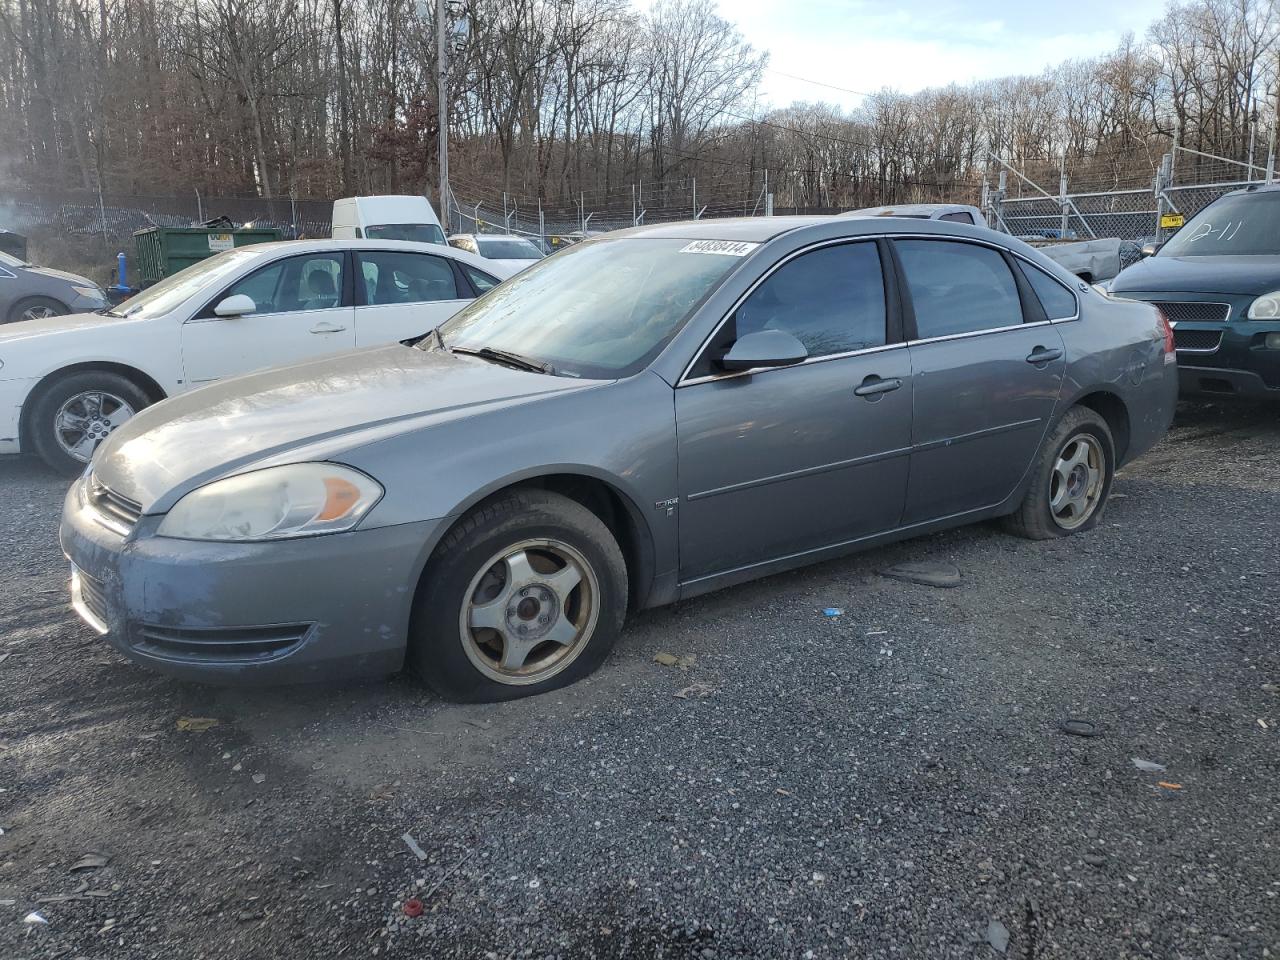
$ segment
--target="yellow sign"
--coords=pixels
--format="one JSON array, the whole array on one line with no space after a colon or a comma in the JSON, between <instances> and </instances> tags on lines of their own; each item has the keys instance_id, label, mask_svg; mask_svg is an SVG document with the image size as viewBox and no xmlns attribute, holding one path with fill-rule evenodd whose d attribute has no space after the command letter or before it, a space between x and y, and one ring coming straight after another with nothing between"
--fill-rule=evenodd
<instances>
[{"instance_id":1,"label":"yellow sign","mask_svg":"<svg viewBox=\"0 0 1280 960\"><path fill-rule=\"evenodd\" d=\"M1160 219L1160 227L1163 229L1175 229L1183 226L1185 219L1182 214L1173 213L1162 215Z\"/></svg>"}]
</instances>

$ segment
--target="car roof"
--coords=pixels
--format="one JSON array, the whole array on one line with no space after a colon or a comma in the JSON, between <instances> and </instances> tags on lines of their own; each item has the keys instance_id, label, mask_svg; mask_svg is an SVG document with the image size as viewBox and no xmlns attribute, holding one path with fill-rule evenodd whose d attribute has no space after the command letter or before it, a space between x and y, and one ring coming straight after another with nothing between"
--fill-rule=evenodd
<instances>
[{"instance_id":1,"label":"car roof","mask_svg":"<svg viewBox=\"0 0 1280 960\"><path fill-rule=\"evenodd\" d=\"M1280 191L1280 182L1274 182L1272 183L1266 183L1252 184L1246 187L1224 194L1224 196L1229 196L1249 194L1271 193Z\"/></svg>"},{"instance_id":2,"label":"car roof","mask_svg":"<svg viewBox=\"0 0 1280 960\"><path fill-rule=\"evenodd\" d=\"M683 221L634 227L611 232L608 236L619 237L643 237L657 239L707 239L752 242L764 242L796 229L831 222L832 216L790 216L729 218L700 221Z\"/></svg>"},{"instance_id":3,"label":"car roof","mask_svg":"<svg viewBox=\"0 0 1280 960\"><path fill-rule=\"evenodd\" d=\"M283 254L295 255L340 250L372 251L378 250L414 252L446 257L468 264L489 274L493 273L492 261L448 244L429 243L410 241L348 238L344 239L317 238L313 239L276 241L236 248L238 250L250 250L268 256Z\"/></svg>"}]
</instances>

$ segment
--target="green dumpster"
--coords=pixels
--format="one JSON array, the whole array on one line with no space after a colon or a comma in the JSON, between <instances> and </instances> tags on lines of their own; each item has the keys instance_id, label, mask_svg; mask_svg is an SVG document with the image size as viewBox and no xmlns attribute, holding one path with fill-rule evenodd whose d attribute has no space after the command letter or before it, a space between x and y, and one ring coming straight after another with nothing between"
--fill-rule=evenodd
<instances>
[{"instance_id":1,"label":"green dumpster","mask_svg":"<svg viewBox=\"0 0 1280 960\"><path fill-rule=\"evenodd\" d=\"M191 227L177 228L152 226L133 233L138 272L143 284L150 284L222 251L258 243L282 240L281 232L273 228L246 228L236 229Z\"/></svg>"}]
</instances>

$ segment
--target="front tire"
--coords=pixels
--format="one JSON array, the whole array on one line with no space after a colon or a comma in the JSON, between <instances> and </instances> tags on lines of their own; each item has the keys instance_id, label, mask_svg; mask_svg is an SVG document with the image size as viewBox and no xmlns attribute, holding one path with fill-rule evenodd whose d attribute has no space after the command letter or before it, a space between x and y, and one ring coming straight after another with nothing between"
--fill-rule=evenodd
<instances>
[{"instance_id":1,"label":"front tire","mask_svg":"<svg viewBox=\"0 0 1280 960\"><path fill-rule=\"evenodd\" d=\"M7 318L7 322L15 322L45 318L64 315L70 312L66 305L55 299L46 297L29 297L14 305Z\"/></svg>"},{"instance_id":2,"label":"front tire","mask_svg":"<svg viewBox=\"0 0 1280 960\"><path fill-rule=\"evenodd\" d=\"M537 694L563 687L591 673L603 662L615 643L625 617L628 589L626 565L617 541L599 517L574 500L545 490L527 489L507 492L466 514L442 542L423 573L410 630L408 664L415 673L444 698L466 702L494 702Z\"/></svg>"},{"instance_id":3,"label":"front tire","mask_svg":"<svg viewBox=\"0 0 1280 960\"><path fill-rule=\"evenodd\" d=\"M26 430L36 453L55 471L71 477L83 472L97 446L112 432L142 409L150 405L153 400L136 383L119 374L103 370L89 370L68 374L41 388L31 401L30 413L26 420Z\"/></svg>"},{"instance_id":4,"label":"front tire","mask_svg":"<svg viewBox=\"0 0 1280 960\"><path fill-rule=\"evenodd\" d=\"M1043 445L1031 483L1019 509L1004 521L1007 531L1028 539L1041 540L1063 537L1093 529L1101 519L1112 484L1115 468L1115 447L1111 431L1105 419L1089 408L1076 406L1066 412Z\"/></svg>"}]
</instances>

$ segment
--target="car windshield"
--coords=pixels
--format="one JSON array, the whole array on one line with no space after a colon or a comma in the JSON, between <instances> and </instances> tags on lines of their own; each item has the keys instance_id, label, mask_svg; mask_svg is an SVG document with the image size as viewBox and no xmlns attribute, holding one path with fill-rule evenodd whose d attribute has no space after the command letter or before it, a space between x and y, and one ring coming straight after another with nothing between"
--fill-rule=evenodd
<instances>
[{"instance_id":1,"label":"car windshield","mask_svg":"<svg viewBox=\"0 0 1280 960\"><path fill-rule=\"evenodd\" d=\"M541 260L544 254L532 243L526 240L515 238L503 238L499 239L481 238L478 241L481 254L487 258L498 259Z\"/></svg>"},{"instance_id":2,"label":"car windshield","mask_svg":"<svg viewBox=\"0 0 1280 960\"><path fill-rule=\"evenodd\" d=\"M250 246L222 252L199 262L164 279L114 308L110 314L138 319L150 319L168 313L196 294L223 281L228 275L237 270L247 261L259 256L261 252Z\"/></svg>"},{"instance_id":3,"label":"car windshield","mask_svg":"<svg viewBox=\"0 0 1280 960\"><path fill-rule=\"evenodd\" d=\"M537 263L469 305L440 328L447 347L475 350L487 347L552 365L557 373L599 379L626 377L644 368L683 325L691 313L740 262L741 251L753 245L736 244L738 255L701 252L714 244L678 239L621 238L587 241ZM427 338L419 345L430 350L437 338Z\"/></svg>"},{"instance_id":4,"label":"car windshield","mask_svg":"<svg viewBox=\"0 0 1280 960\"><path fill-rule=\"evenodd\" d=\"M26 262L16 257L4 252L0 252L0 265L12 267L21 267L29 265Z\"/></svg>"},{"instance_id":5,"label":"car windshield","mask_svg":"<svg viewBox=\"0 0 1280 960\"><path fill-rule=\"evenodd\" d=\"M1280 256L1280 191L1228 196L1204 209L1190 220L1159 251L1159 256Z\"/></svg>"},{"instance_id":6,"label":"car windshield","mask_svg":"<svg viewBox=\"0 0 1280 960\"><path fill-rule=\"evenodd\" d=\"M365 237L371 239L407 241L425 243L446 244L444 234L440 226L433 224L384 224L365 227Z\"/></svg>"}]
</instances>

